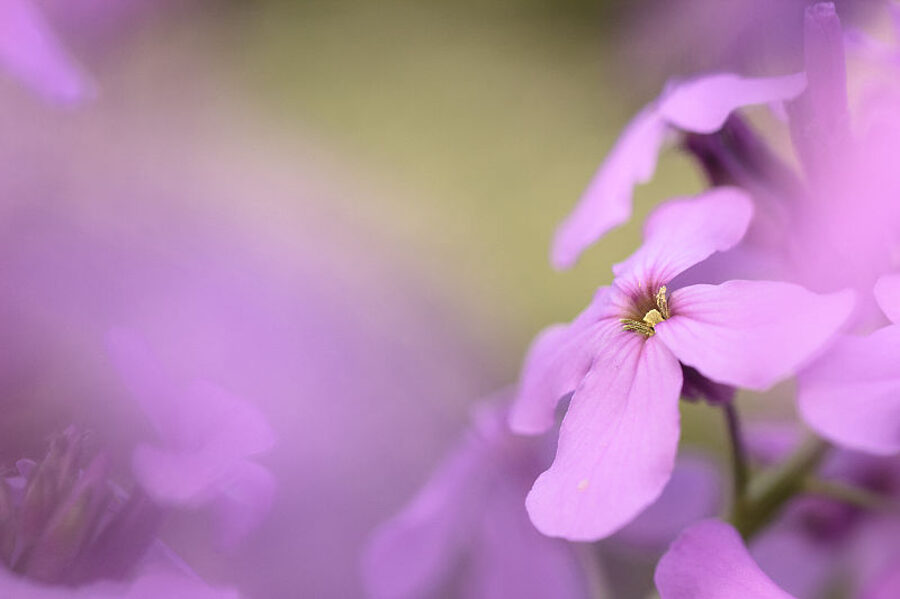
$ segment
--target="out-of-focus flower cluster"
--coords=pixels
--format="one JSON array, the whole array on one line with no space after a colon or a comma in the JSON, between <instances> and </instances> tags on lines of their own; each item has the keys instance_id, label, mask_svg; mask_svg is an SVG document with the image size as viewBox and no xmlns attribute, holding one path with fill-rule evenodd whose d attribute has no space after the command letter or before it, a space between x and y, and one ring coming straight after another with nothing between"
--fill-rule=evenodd
<instances>
[{"instance_id":1,"label":"out-of-focus flower cluster","mask_svg":"<svg viewBox=\"0 0 900 599\"><path fill-rule=\"evenodd\" d=\"M532 343L516 389L495 413L490 427L477 415L472 435L408 508L377 532L365 562L373 596L416 597L445 589L448 568L463 572L464 596L592 596L614 596L615 576L602 581L603 562L616 563L633 552L635 538L650 537L657 549L675 539L656 567L655 585L662 599L819 597L839 589L853 597L900 597L900 485L900 363L900 173L894 164L900 145L897 46L842 27L835 4L823 2L806 7L801 26L805 60L803 72L759 78L723 72L673 81L629 123L553 242L552 263L567 269L600 237L631 218L633 189L653 177L659 153L673 145L693 159L708 180L708 191L664 202L645 221L643 246L613 268L614 278L571 323L546 328ZM714 472L684 484L679 463L679 398L704 401L724 413L732 450L730 509L721 512ZM734 400L737 389L761 392L794 378L797 413L814 434L803 442L796 424L742 425ZM543 536L594 544L568 546L570 561L581 565L581 585L560 562L565 547L523 530L526 515ZM793 161L776 144L778 128L792 143ZM862 73L848 88L848 64ZM539 551L548 570L534 567ZM498 412L506 414L506 428L497 424ZM884 7L897 22L897 6ZM504 511L492 506L505 497Z\"/></svg>"}]
</instances>

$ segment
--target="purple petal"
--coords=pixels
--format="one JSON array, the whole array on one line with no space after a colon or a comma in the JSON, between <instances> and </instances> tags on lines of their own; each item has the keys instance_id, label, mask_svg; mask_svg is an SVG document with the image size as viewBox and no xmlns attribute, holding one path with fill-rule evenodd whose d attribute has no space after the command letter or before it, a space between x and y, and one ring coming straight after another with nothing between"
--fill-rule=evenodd
<instances>
[{"instance_id":1,"label":"purple petal","mask_svg":"<svg viewBox=\"0 0 900 599\"><path fill-rule=\"evenodd\" d=\"M737 532L731 526L716 520L707 520L694 525L681 534L658 564L654 579L661 599L793 599L790 595L777 587L760 569L753 561Z\"/></svg>"},{"instance_id":2,"label":"purple petal","mask_svg":"<svg viewBox=\"0 0 900 599\"><path fill-rule=\"evenodd\" d=\"M818 596L836 564L836 553L827 544L821 543L802 529L775 523L753 540L750 547L751 555L760 567L783 589L799 597L811 597Z\"/></svg>"},{"instance_id":3,"label":"purple petal","mask_svg":"<svg viewBox=\"0 0 900 599\"><path fill-rule=\"evenodd\" d=\"M220 481L213 507L219 525L216 530L219 543L223 549L231 551L236 549L247 536L260 525L263 519L270 511L277 486L275 477L269 470L253 462L243 461L234 466L225 480Z\"/></svg>"},{"instance_id":4,"label":"purple petal","mask_svg":"<svg viewBox=\"0 0 900 599\"><path fill-rule=\"evenodd\" d=\"M535 434L544 432L553 426L556 406L561 398L574 390L587 373L596 354L610 335L622 331L618 317L610 318L607 288L601 288L591 305L571 325L558 325L547 328L536 338L526 358L521 381L515 400L510 411L510 427L520 434Z\"/></svg>"},{"instance_id":5,"label":"purple petal","mask_svg":"<svg viewBox=\"0 0 900 599\"><path fill-rule=\"evenodd\" d=\"M900 560L893 567L886 569L882 574L869 584L865 590L860 595L861 599L895 599L900 596Z\"/></svg>"},{"instance_id":6,"label":"purple petal","mask_svg":"<svg viewBox=\"0 0 900 599\"><path fill-rule=\"evenodd\" d=\"M790 121L792 137L806 168L814 174L829 175L828 170L845 149L846 142L850 135L849 126L850 121L847 104L846 71L841 25L834 4L829 2L819 2L807 8L804 21L804 44L805 66L808 83L806 91L789 106Z\"/></svg>"},{"instance_id":7,"label":"purple petal","mask_svg":"<svg viewBox=\"0 0 900 599\"><path fill-rule=\"evenodd\" d=\"M645 225L643 246L629 258L613 267L619 285L625 287L667 284L679 274L718 251L730 249L740 241L747 229L753 212L753 204L747 194L737 188L719 187L691 198L668 201L656 209L648 218Z\"/></svg>"},{"instance_id":8,"label":"purple petal","mask_svg":"<svg viewBox=\"0 0 900 599\"><path fill-rule=\"evenodd\" d=\"M496 485L484 500L476 546L469 563L471 568L470 582L461 596L473 599L533 598L580 599L588 596L585 577L571 545L561 540L547 537L539 533L530 522L524 504L526 488L513 484Z\"/></svg>"},{"instance_id":9,"label":"purple petal","mask_svg":"<svg viewBox=\"0 0 900 599\"><path fill-rule=\"evenodd\" d=\"M806 87L806 78L803 73L767 78L746 78L734 74L722 73L702 77L677 84L664 96L659 106L659 113L671 125L680 129L697 133L711 133L720 129L733 111L741 107L789 100L798 96Z\"/></svg>"},{"instance_id":10,"label":"purple petal","mask_svg":"<svg viewBox=\"0 0 900 599\"><path fill-rule=\"evenodd\" d=\"M663 551L685 527L699 520L711 517L718 512L722 497L721 478L715 465L705 456L688 454L679 456L669 481L658 500L615 536L615 540L648 551Z\"/></svg>"},{"instance_id":11,"label":"purple petal","mask_svg":"<svg viewBox=\"0 0 900 599\"><path fill-rule=\"evenodd\" d=\"M893 323L900 324L900 274L894 274L881 277L876 283L873 291L877 302L879 306Z\"/></svg>"},{"instance_id":12,"label":"purple petal","mask_svg":"<svg viewBox=\"0 0 900 599\"><path fill-rule=\"evenodd\" d=\"M696 285L674 291L670 299L671 317L656 326L657 335L681 361L714 380L736 386L762 390L791 375L819 352L847 320L853 307L853 294L847 291L820 296L794 284L766 281L730 281L720 285Z\"/></svg>"},{"instance_id":13,"label":"purple petal","mask_svg":"<svg viewBox=\"0 0 900 599\"><path fill-rule=\"evenodd\" d=\"M653 105L649 105L636 115L627 126L585 191L575 209L558 228L553 244L551 260L555 268L562 269L572 267L582 252L611 229L627 221L631 217L633 187L649 180L654 172L666 129L665 123L658 115Z\"/></svg>"},{"instance_id":14,"label":"purple petal","mask_svg":"<svg viewBox=\"0 0 900 599\"><path fill-rule=\"evenodd\" d=\"M533 523L544 534L576 540L594 540L610 535L629 522L659 496L671 476L679 435L678 397L682 382L680 366L668 350L654 339L623 331L610 344L610 349L599 355L591 370L574 394L560 430L557 454L551 467L538 478L528 496L526 504Z\"/></svg>"},{"instance_id":15,"label":"purple petal","mask_svg":"<svg viewBox=\"0 0 900 599\"><path fill-rule=\"evenodd\" d=\"M477 434L469 433L407 507L393 519L383 524L375 533L363 557L363 573L368 591L374 597L415 597L435 588L457 563L464 542L472 534L477 511L486 493L485 465L489 448Z\"/></svg>"},{"instance_id":16,"label":"purple petal","mask_svg":"<svg viewBox=\"0 0 900 599\"><path fill-rule=\"evenodd\" d=\"M894 325L879 330L866 337L846 337L839 340L831 350L802 373L798 379L798 407L805 422L819 433L836 443L850 448L875 454L888 455L900 451L900 369L897 365L897 357L900 353L900 326Z\"/></svg>"},{"instance_id":17,"label":"purple petal","mask_svg":"<svg viewBox=\"0 0 900 599\"><path fill-rule=\"evenodd\" d=\"M93 94L92 86L61 46L32 1L26 0L1 0L0 5L0 64L11 74L39 93L54 101L66 103L76 102L87 98Z\"/></svg>"}]
</instances>

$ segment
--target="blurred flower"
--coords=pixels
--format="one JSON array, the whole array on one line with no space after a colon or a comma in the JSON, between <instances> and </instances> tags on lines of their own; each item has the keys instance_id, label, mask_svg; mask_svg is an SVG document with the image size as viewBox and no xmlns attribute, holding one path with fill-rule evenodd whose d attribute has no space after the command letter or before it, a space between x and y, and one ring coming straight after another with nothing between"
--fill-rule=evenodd
<instances>
[{"instance_id":1,"label":"blurred flower","mask_svg":"<svg viewBox=\"0 0 900 599\"><path fill-rule=\"evenodd\" d=\"M533 439L513 436L506 427L507 411L502 398L479 406L474 410L472 427L409 505L375 532L364 559L364 573L370 596L381 598L438 596L441 589L455 588L462 597L485 598L519 597L528 598L578 598L588 596L589 580L577 558L575 546L540 535L529 521L523 505L524 498L533 479L548 460L551 448L546 438Z\"/></svg>"},{"instance_id":2,"label":"blurred flower","mask_svg":"<svg viewBox=\"0 0 900 599\"><path fill-rule=\"evenodd\" d=\"M791 374L837 332L853 308L850 294L819 296L795 285L775 282L731 281L718 286L696 285L675 290L669 298L666 285L684 271L716 252L729 249L742 238L751 217L751 201L740 191L723 187L696 198L665 203L647 219L644 245L626 261L613 267L616 278L611 287L599 290L591 306L568 327L552 327L538 338L528 357L510 420L513 429L527 434L549 429L558 399L575 391L561 427L556 460L537 480L526 502L532 520L543 533L575 540L592 540L605 537L622 527L657 498L671 475L679 437L678 401L683 385L682 365L716 382L762 390ZM695 393L699 386L693 373L689 389Z\"/></svg>"},{"instance_id":3,"label":"blurred flower","mask_svg":"<svg viewBox=\"0 0 900 599\"><path fill-rule=\"evenodd\" d=\"M233 546L257 525L270 506L275 488L275 480L270 472L246 458L270 450L275 441L274 434L263 416L257 409L209 382L197 381L181 388L165 374L142 340L131 331L115 330L108 335L109 351L128 387L154 426L164 446L159 447L143 444L136 448L133 461L134 476L154 501L166 506L197 507L213 504L220 516L222 528L218 531L225 545Z\"/></svg>"},{"instance_id":4,"label":"blurred flower","mask_svg":"<svg viewBox=\"0 0 900 599\"><path fill-rule=\"evenodd\" d=\"M209 588L197 579L183 563L155 537L164 512L139 490L127 493L109 479L109 460L102 452L93 456L84 434L71 427L53 440L45 457L41 461L19 460L16 471L0 479L0 592L5 598L28 599L176 596L186 599L237 598L236 592Z\"/></svg>"},{"instance_id":5,"label":"blurred flower","mask_svg":"<svg viewBox=\"0 0 900 599\"><path fill-rule=\"evenodd\" d=\"M855 596L868 597L867 590L885 584L889 574L900 562L900 516L895 508L900 500L900 462L895 458L873 456L846 450L833 450L814 474L825 485L838 485L837 489L865 492L869 506L850 503L848 499L813 492L796 498L770 526L753 539L750 545L751 554L764 571L783 588L801 599L817 598L831 583L840 582ZM755 423L746 428L748 452L763 465L776 463L790 453L800 442L797 426L776 423Z\"/></svg>"},{"instance_id":6,"label":"blurred flower","mask_svg":"<svg viewBox=\"0 0 900 599\"><path fill-rule=\"evenodd\" d=\"M0 64L6 71L49 100L68 104L84 100L93 94L93 85L87 77L62 46L32 0L0 0Z\"/></svg>"}]
</instances>

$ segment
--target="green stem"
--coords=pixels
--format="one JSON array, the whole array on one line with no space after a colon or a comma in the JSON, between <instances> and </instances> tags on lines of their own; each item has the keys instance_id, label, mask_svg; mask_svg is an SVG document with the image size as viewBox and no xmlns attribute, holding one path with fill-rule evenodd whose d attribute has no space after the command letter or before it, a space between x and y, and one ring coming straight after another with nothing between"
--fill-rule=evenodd
<instances>
[{"instance_id":1,"label":"green stem","mask_svg":"<svg viewBox=\"0 0 900 599\"><path fill-rule=\"evenodd\" d=\"M827 443L817 437L810 436L787 460L774 468L761 474L749 487L746 500L740 510L735 510L731 516L731 522L745 539L749 539L767 525L793 496L802 491L807 478L817 468L829 447Z\"/></svg>"},{"instance_id":2,"label":"green stem","mask_svg":"<svg viewBox=\"0 0 900 599\"><path fill-rule=\"evenodd\" d=\"M812 477L807 477L804 481L802 488L803 492L829 498L838 501L864 509L870 510L896 512L900 512L900 504L880 494L872 492L866 489L834 481L819 479Z\"/></svg>"},{"instance_id":3,"label":"green stem","mask_svg":"<svg viewBox=\"0 0 900 599\"><path fill-rule=\"evenodd\" d=\"M733 509L736 514L744 511L744 507L749 479L749 472L739 415L732 400L722 405L726 421L731 451L733 487Z\"/></svg>"}]
</instances>

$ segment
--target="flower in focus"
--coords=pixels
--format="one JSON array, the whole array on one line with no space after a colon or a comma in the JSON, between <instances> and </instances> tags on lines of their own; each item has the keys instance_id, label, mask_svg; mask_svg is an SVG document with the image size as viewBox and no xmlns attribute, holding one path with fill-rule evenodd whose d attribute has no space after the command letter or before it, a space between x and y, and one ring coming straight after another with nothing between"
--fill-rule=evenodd
<instances>
[{"instance_id":1,"label":"flower in focus","mask_svg":"<svg viewBox=\"0 0 900 599\"><path fill-rule=\"evenodd\" d=\"M93 94L92 84L62 46L40 13L32 0L0 0L0 66L10 74L49 100L62 103L74 103L85 99Z\"/></svg>"},{"instance_id":2,"label":"flower in focus","mask_svg":"<svg viewBox=\"0 0 900 599\"><path fill-rule=\"evenodd\" d=\"M274 478L267 469L247 459L270 449L275 441L274 434L262 414L254 407L207 381L197 381L180 387L166 375L143 341L136 334L123 330L115 330L108 337L109 352L127 386L154 426L160 438L161 446L142 444L135 449L133 467L135 478L153 500L163 505L192 508L211 505L219 517L221 540L225 545L233 546L258 523L270 506L275 488Z\"/></svg>"},{"instance_id":3,"label":"flower in focus","mask_svg":"<svg viewBox=\"0 0 900 599\"><path fill-rule=\"evenodd\" d=\"M743 236L752 213L750 200L737 189L721 188L695 198L668 202L656 210L646 222L644 245L626 261L615 266L613 285L599 290L593 302L571 325L551 327L535 341L524 366L520 389L509 420L514 431L525 433L545 432L552 424L556 403L567 393L574 393L560 429L557 454L552 466L537 479L526 501L533 523L545 534L577 540L591 540L608 536L630 521L657 498L671 475L680 434L678 404L685 378L684 367L692 368L690 389L697 390L697 374L719 383L762 390L785 378L817 353L845 322L854 304L850 293L818 295L789 283L733 280L717 286L695 285L677 289L669 295L666 285L684 271L715 253L733 247Z\"/></svg>"}]
</instances>

